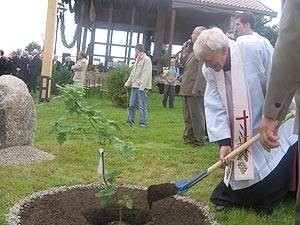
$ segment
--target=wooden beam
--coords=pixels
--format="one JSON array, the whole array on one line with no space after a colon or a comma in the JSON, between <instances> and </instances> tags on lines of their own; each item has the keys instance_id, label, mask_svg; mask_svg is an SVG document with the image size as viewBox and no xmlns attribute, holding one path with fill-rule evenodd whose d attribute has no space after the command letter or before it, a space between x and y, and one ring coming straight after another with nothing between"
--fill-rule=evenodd
<instances>
[{"instance_id":1,"label":"wooden beam","mask_svg":"<svg viewBox=\"0 0 300 225\"><path fill-rule=\"evenodd\" d=\"M171 20L170 25L169 40L168 56L168 60L171 56L172 52L172 47L174 39L174 29L175 25L176 13L176 9L172 8L174 9L171 9Z\"/></svg>"},{"instance_id":2,"label":"wooden beam","mask_svg":"<svg viewBox=\"0 0 300 225\"><path fill-rule=\"evenodd\" d=\"M88 64L89 66L93 64L93 58L94 50L95 34L96 28L94 27L92 27L90 42L88 48L89 59Z\"/></svg>"},{"instance_id":3,"label":"wooden beam","mask_svg":"<svg viewBox=\"0 0 300 225\"><path fill-rule=\"evenodd\" d=\"M78 26L80 26L79 35L77 41L77 56L80 51L81 44L82 34L82 27L79 23Z\"/></svg>"},{"instance_id":4,"label":"wooden beam","mask_svg":"<svg viewBox=\"0 0 300 225\"><path fill-rule=\"evenodd\" d=\"M109 41L110 39L109 48L108 55L111 56L112 40L113 32L113 30L110 31L110 36Z\"/></svg>"},{"instance_id":5,"label":"wooden beam","mask_svg":"<svg viewBox=\"0 0 300 225\"><path fill-rule=\"evenodd\" d=\"M83 37L81 50L85 52L86 50L86 46L87 32L88 28L86 27L84 27L84 30Z\"/></svg>"},{"instance_id":6,"label":"wooden beam","mask_svg":"<svg viewBox=\"0 0 300 225\"><path fill-rule=\"evenodd\" d=\"M108 26L107 38L106 45L106 51L105 55L108 56L109 56L109 50L110 52L109 48L109 46L110 48L109 43L112 41L110 37L111 37L111 27L113 16L113 12L114 6L113 8L113 4L111 1L109 11ZM107 59L105 59L105 67L107 67Z\"/></svg>"},{"instance_id":7,"label":"wooden beam","mask_svg":"<svg viewBox=\"0 0 300 225\"><path fill-rule=\"evenodd\" d=\"M132 7L131 21L130 28L129 43L129 47L127 61L128 65L130 62L131 51L132 43L132 39L133 31L132 26L133 26L135 22L136 6L134 5L133 9Z\"/></svg>"},{"instance_id":8,"label":"wooden beam","mask_svg":"<svg viewBox=\"0 0 300 225\"><path fill-rule=\"evenodd\" d=\"M125 59L124 60L125 64L127 62L127 58L128 46L129 36L129 32L127 32L126 39L125 55L124 56Z\"/></svg>"},{"instance_id":9,"label":"wooden beam","mask_svg":"<svg viewBox=\"0 0 300 225\"><path fill-rule=\"evenodd\" d=\"M154 47L153 60L154 64L156 64L160 67L161 56L161 52L163 44L164 34L165 25L166 15L166 7L164 7L164 1L159 1L157 12L156 27L155 34Z\"/></svg>"},{"instance_id":10,"label":"wooden beam","mask_svg":"<svg viewBox=\"0 0 300 225\"><path fill-rule=\"evenodd\" d=\"M57 4L58 0L48 0L48 5L47 14L46 25L45 38L43 54L42 69L40 89L40 101L42 102L46 102L50 100L51 81L52 67L54 50L55 34L56 24L56 20Z\"/></svg>"}]
</instances>

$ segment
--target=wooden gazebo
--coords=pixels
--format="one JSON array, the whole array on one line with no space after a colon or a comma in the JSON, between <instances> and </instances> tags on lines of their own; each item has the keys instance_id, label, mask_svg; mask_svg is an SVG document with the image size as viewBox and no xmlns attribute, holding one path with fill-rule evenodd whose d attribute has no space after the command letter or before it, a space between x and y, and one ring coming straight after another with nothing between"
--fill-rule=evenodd
<instances>
[{"instance_id":1,"label":"wooden gazebo","mask_svg":"<svg viewBox=\"0 0 300 225\"><path fill-rule=\"evenodd\" d=\"M123 61L129 64L133 59L133 47L138 43L143 43L146 47L147 52L152 53L152 60L154 65L160 65L163 44L168 44L168 56L172 51L172 45L180 45L189 38L191 32L196 26L203 25L208 27L213 26L217 26L226 30L230 28L233 16L239 11L249 11L258 14L270 17L275 17L276 13L258 1L256 0L157 0L75 0L76 7L75 8L75 13L79 14L77 23L80 29L77 41L77 50L87 51L89 56L89 64L93 64L93 60L99 56L105 59L104 63L106 66L109 60L114 60ZM126 44L116 43L112 42L114 31L121 31L126 32ZM105 41L95 41L95 34L97 29L107 29ZM115 45L120 48L123 56L116 56L112 54L112 49ZM95 50L95 46L99 46L106 51L101 53ZM90 32L90 40L87 40L87 33ZM66 3L71 0L61 0Z\"/></svg>"}]
</instances>

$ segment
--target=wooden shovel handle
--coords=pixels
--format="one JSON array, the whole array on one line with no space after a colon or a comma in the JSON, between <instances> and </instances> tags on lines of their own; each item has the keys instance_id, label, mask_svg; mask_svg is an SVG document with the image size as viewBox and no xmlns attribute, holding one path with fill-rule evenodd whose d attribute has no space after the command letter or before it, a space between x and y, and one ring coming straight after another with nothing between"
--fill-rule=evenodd
<instances>
[{"instance_id":1,"label":"wooden shovel handle","mask_svg":"<svg viewBox=\"0 0 300 225\"><path fill-rule=\"evenodd\" d=\"M246 142L234 150L225 157L226 158L233 158L238 155L245 150L249 148L248 147L255 143L259 138L259 133L257 134ZM209 174L218 168L222 166L223 162L220 160L214 164L207 169L207 174ZM295 111L292 111L288 114L287 114L285 118L281 123L282 124L288 120L294 117L295 115Z\"/></svg>"}]
</instances>

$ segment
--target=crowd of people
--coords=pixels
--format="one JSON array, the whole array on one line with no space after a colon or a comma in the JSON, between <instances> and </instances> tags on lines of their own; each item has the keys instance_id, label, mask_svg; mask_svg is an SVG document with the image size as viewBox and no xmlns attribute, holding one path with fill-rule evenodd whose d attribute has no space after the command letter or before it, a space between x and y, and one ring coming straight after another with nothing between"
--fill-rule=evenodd
<instances>
[{"instance_id":1,"label":"crowd of people","mask_svg":"<svg viewBox=\"0 0 300 225\"><path fill-rule=\"evenodd\" d=\"M3 50L0 50L0 75L12 75L24 81L28 88L29 92L37 93L36 92L39 86L39 79L41 75L42 69L42 54L39 50L35 49L31 52L24 50L18 49L15 51L13 51L6 56L5 55ZM74 73L73 80L77 85L79 80L80 85L84 85L84 80L85 74L87 67L86 57L84 52L79 52L78 56L78 60L76 63L72 60L71 56L68 55L62 59L62 63L57 55L54 55L53 60L53 70L59 71L63 68L66 68Z\"/></svg>"},{"instance_id":2,"label":"crowd of people","mask_svg":"<svg viewBox=\"0 0 300 225\"><path fill-rule=\"evenodd\" d=\"M32 52L24 51L20 50L22 49L17 49L16 51L12 51L9 55L5 56L3 50L0 50L0 76L4 74L16 76L17 77L25 82L30 92L36 92L37 88L37 83L38 77L41 73L42 63L40 52L35 48Z\"/></svg>"},{"instance_id":3,"label":"crowd of people","mask_svg":"<svg viewBox=\"0 0 300 225\"><path fill-rule=\"evenodd\" d=\"M249 207L255 209L258 213L271 214L276 206L291 192L296 194L297 184L296 162L298 145L298 136L294 134L293 129L294 119L290 119L278 128L279 119L283 119L289 107L294 108L291 102L293 94L289 94L289 100L285 105L284 113L279 113L274 116L273 110L265 109L265 114L271 115L272 120L266 120L263 116L263 108L267 91L267 83L277 67L272 63L274 48L267 39L254 32L255 18L253 14L245 12L239 14L235 17L233 29L225 33L219 28L207 28L198 25L192 32L190 41L183 43L180 62L183 66L183 73L178 75L174 57L170 59L170 66L164 71L165 87L162 104L165 108L168 97L170 109L174 107L174 82L179 79L181 83L179 95L183 98L183 111L184 129L182 138L184 143L200 148L205 145L206 134L210 141L218 143L220 159L225 167L224 178L214 190L211 196L211 200L216 206L218 210L224 210L230 206ZM134 125L135 111L139 107L141 114L140 124L146 127L147 121L147 104L146 91L151 88L151 75L149 71L151 67L151 62L145 54L143 46L137 45L136 50L137 58L125 87L132 87L128 113L127 124ZM235 157L228 157L228 154L260 132L260 127L263 120L261 141L253 144L242 153ZM269 108L281 108L281 103L271 102ZM278 96L274 88L272 94ZM273 101L271 96L268 101ZM269 148L275 148L271 152ZM279 81L274 84L279 85Z\"/></svg>"}]
</instances>

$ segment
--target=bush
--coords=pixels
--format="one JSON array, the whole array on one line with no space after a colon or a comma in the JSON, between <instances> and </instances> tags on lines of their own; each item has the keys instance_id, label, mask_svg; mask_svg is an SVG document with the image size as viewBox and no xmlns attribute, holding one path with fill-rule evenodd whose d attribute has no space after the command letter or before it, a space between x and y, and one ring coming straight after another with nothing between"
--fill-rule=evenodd
<instances>
[{"instance_id":1,"label":"bush","mask_svg":"<svg viewBox=\"0 0 300 225\"><path fill-rule=\"evenodd\" d=\"M130 74L131 68L126 64L120 64L115 67L117 68L112 69L108 72L107 85L107 94L109 98L110 98L112 102L120 106L125 107L127 106L127 92L125 88L124 89L124 85L128 78Z\"/></svg>"},{"instance_id":2,"label":"bush","mask_svg":"<svg viewBox=\"0 0 300 225\"><path fill-rule=\"evenodd\" d=\"M53 69L52 73L52 77L51 92L53 95L57 95L59 92L56 85L63 86L65 86L67 84L71 84L72 82L72 72L67 69L68 68L62 67L60 71Z\"/></svg>"}]
</instances>

